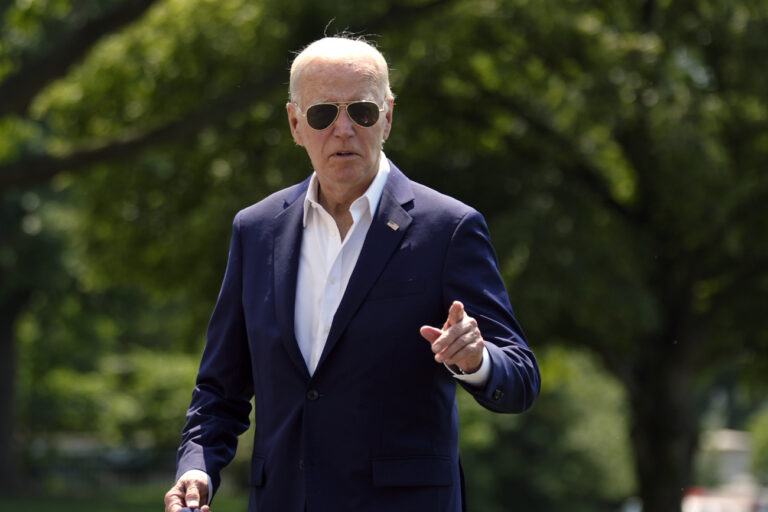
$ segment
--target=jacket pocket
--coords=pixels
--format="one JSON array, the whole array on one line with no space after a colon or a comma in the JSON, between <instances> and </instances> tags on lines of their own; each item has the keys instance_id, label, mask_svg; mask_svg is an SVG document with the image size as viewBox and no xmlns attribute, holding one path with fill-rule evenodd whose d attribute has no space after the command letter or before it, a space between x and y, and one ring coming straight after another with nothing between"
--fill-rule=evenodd
<instances>
[{"instance_id":1,"label":"jacket pocket","mask_svg":"<svg viewBox=\"0 0 768 512\"><path fill-rule=\"evenodd\" d=\"M454 464L449 457L420 456L416 457L404 457L398 458L390 457L372 459L372 471L374 487L405 487L428 486L451 486L453 483Z\"/></svg>"},{"instance_id":2,"label":"jacket pocket","mask_svg":"<svg viewBox=\"0 0 768 512\"><path fill-rule=\"evenodd\" d=\"M259 487L263 486L264 482L264 458L260 457L253 457L251 465L250 484L253 487Z\"/></svg>"}]
</instances>

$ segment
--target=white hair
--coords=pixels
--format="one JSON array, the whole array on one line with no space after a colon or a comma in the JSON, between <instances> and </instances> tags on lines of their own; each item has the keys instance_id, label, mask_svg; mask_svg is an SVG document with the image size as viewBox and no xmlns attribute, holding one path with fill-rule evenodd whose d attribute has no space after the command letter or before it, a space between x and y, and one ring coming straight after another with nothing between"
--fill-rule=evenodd
<instances>
[{"instance_id":1,"label":"white hair","mask_svg":"<svg viewBox=\"0 0 768 512\"><path fill-rule=\"evenodd\" d=\"M358 62L367 60L374 65L370 79L380 88L385 100L394 99L389 83L389 75L387 63L383 55L370 43L361 38L352 38L343 36L325 37L310 44L301 51L293 60L290 71L289 93L290 101L298 102L298 86L302 74L308 65L316 59L325 59L336 60L340 62Z\"/></svg>"}]
</instances>

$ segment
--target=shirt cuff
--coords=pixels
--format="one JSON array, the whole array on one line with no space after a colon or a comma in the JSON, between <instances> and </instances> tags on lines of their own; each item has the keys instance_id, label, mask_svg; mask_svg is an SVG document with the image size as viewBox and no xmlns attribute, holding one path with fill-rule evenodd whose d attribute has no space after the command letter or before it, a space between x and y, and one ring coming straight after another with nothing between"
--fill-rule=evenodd
<instances>
[{"instance_id":1,"label":"shirt cuff","mask_svg":"<svg viewBox=\"0 0 768 512\"><path fill-rule=\"evenodd\" d=\"M476 372L468 374L457 373L449 365L445 365L453 375L454 378L470 385L480 387L486 384L490 376L491 366L489 353L486 347L483 347L482 362L480 367Z\"/></svg>"},{"instance_id":2,"label":"shirt cuff","mask_svg":"<svg viewBox=\"0 0 768 512\"><path fill-rule=\"evenodd\" d=\"M206 502L202 502L202 498L201 501L200 506L207 505L209 504L213 491L212 481L210 477L207 473L203 472L206 476L208 485L208 494ZM188 475L190 473L194 471L202 471L200 470L189 470L183 474L180 478L181 479Z\"/></svg>"}]
</instances>

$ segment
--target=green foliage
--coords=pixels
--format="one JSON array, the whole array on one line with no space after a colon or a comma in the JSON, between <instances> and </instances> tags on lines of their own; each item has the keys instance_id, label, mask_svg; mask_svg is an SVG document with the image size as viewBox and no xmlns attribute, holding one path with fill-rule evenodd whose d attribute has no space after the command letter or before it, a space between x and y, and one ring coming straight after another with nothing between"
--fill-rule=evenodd
<instances>
[{"instance_id":1,"label":"green foliage","mask_svg":"<svg viewBox=\"0 0 768 512\"><path fill-rule=\"evenodd\" d=\"M38 297L32 309L20 319L17 333L21 346L18 386L22 402L22 434L28 440L61 432L88 433L111 445L132 445L171 448L177 443L200 355L177 352L174 347L182 344L161 339L172 334L168 326L154 327L145 324L163 321L162 307L152 315L140 309L146 306L136 295L105 294L96 295L61 294L57 297Z\"/></svg>"},{"instance_id":2,"label":"green foliage","mask_svg":"<svg viewBox=\"0 0 768 512\"><path fill-rule=\"evenodd\" d=\"M56 201L50 199L34 209L43 236L55 243L53 250L36 254L59 271L46 285L31 289L27 309L17 320L16 333L19 346L18 393L21 399L19 433L27 442L65 432L93 435L109 445L133 445L172 449L177 442L183 421L184 405L189 399L203 338L199 325L190 326L187 318L189 302L171 294L149 293L130 285L101 287L87 267L79 240L72 236L80 219L68 202L61 198ZM28 196L24 204L38 204ZM19 262L29 268L30 260Z\"/></svg>"},{"instance_id":3,"label":"green foliage","mask_svg":"<svg viewBox=\"0 0 768 512\"><path fill-rule=\"evenodd\" d=\"M458 396L462 413L461 436L462 460L467 480L469 509L493 512L513 509L550 511L561 510L565 502L569 510L580 511L615 510L618 504L634 492L634 484L626 421L625 398L617 382L603 371L588 354L559 348L552 348L538 353L544 384L541 395L532 410L522 416L490 415L462 391Z\"/></svg>"},{"instance_id":4,"label":"green foliage","mask_svg":"<svg viewBox=\"0 0 768 512\"><path fill-rule=\"evenodd\" d=\"M44 222L42 208L49 195L46 191L31 190L24 192L9 192L0 197L0 276L2 283L0 290L0 303L4 302L13 304L24 301L21 297L27 297L32 291L45 283L59 283L59 266L54 255L60 250L60 243L44 229Z\"/></svg>"},{"instance_id":5,"label":"green foliage","mask_svg":"<svg viewBox=\"0 0 768 512\"><path fill-rule=\"evenodd\" d=\"M290 53L323 34L341 29L374 33L391 65L397 103L387 152L410 176L477 207L486 215L514 306L537 353L546 345L574 347L546 351L543 396L533 412L518 418L488 415L462 400L463 452L478 510L535 509L594 510L614 503L632 490L625 433L682 432L693 440L701 405L725 375L759 384L768 367L768 240L766 236L768 72L763 65L768 6L750 1L693 0L637 3L499 0L333 2L329 1L159 0L141 20L101 40L61 79L45 85L25 115L0 118L0 174L18 160L25 175L35 172L40 154L66 163L47 189L5 189L0 203L0 312L25 309L17 324L21 431L25 440L57 431L92 432L114 443L173 443L207 320L223 273L231 219L236 211L310 174L308 158L291 141L284 113ZM59 36L116 2L27 0L6 7L0 26L0 80L55 44ZM658 472L658 485L676 486L681 475L664 475L668 463L644 466L646 477Z\"/></svg>"},{"instance_id":6,"label":"green foliage","mask_svg":"<svg viewBox=\"0 0 768 512\"><path fill-rule=\"evenodd\" d=\"M768 485L768 407L764 407L754 415L750 422L749 431L752 436L753 452L752 468L763 485Z\"/></svg>"}]
</instances>

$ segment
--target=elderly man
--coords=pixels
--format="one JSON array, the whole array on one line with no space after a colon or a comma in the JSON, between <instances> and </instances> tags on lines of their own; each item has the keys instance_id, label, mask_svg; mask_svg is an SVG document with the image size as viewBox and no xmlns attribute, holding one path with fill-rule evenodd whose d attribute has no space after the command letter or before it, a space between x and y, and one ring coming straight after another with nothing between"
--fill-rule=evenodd
<instances>
[{"instance_id":1,"label":"elderly man","mask_svg":"<svg viewBox=\"0 0 768 512\"><path fill-rule=\"evenodd\" d=\"M409 180L381 151L393 123L394 101L383 56L366 41L327 37L310 45L296 57L291 68L288 119L294 141L306 150L314 171L306 181L276 193L236 214L227 268L214 312L178 455L177 482L165 497L166 512L200 506L204 512L220 481L220 471L234 456L238 436L249 427L250 399L254 401L256 424L250 476L250 511L289 512L401 511L448 512L464 510L463 480L458 451L458 421L454 390L457 382L488 410L518 413L530 407L541 386L537 364L513 315L482 215L468 206Z\"/></svg>"}]
</instances>

